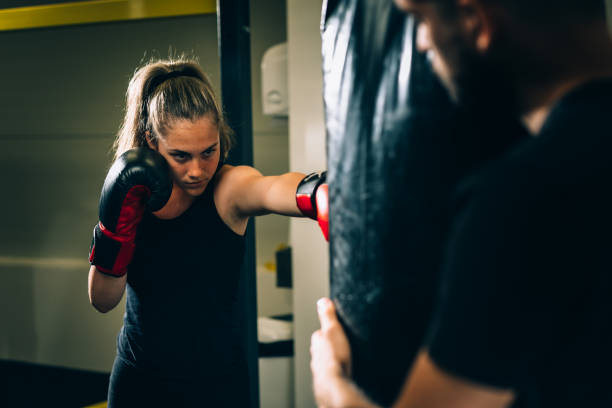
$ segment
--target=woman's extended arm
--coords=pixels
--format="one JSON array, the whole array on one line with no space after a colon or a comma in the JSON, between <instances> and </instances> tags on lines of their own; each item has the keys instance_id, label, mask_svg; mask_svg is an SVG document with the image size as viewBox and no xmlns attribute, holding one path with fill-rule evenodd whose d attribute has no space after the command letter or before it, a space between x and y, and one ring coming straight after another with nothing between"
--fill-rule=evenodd
<instances>
[{"instance_id":1,"label":"woman's extended arm","mask_svg":"<svg viewBox=\"0 0 612 408\"><path fill-rule=\"evenodd\" d=\"M225 166L221 173L217 192L218 196L227 201L241 216L246 217L273 213L297 217L305 216L296 205L296 189L305 176L303 173L291 172L276 176L264 176L254 168L247 166L239 166L235 167Z\"/></svg>"}]
</instances>

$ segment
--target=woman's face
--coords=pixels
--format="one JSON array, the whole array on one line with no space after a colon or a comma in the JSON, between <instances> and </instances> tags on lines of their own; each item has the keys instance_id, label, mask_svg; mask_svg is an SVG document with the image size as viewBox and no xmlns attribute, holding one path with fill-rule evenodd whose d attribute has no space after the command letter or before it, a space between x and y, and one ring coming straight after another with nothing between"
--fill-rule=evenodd
<instances>
[{"instance_id":1,"label":"woman's face","mask_svg":"<svg viewBox=\"0 0 612 408\"><path fill-rule=\"evenodd\" d=\"M193 121L182 119L176 120L168 129L163 137L159 137L156 145L149 141L149 146L159 152L169 164L175 185L179 187L190 196L195 197L201 195L214 175L220 159L220 147L219 132L215 123L206 115Z\"/></svg>"}]
</instances>

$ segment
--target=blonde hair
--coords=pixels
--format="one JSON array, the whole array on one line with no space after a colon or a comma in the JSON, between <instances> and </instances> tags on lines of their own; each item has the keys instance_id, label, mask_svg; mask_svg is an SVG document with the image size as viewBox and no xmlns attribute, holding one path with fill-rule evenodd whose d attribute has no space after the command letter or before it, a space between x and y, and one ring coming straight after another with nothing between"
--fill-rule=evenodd
<instances>
[{"instance_id":1,"label":"blonde hair","mask_svg":"<svg viewBox=\"0 0 612 408\"><path fill-rule=\"evenodd\" d=\"M209 116L215 123L219 131L221 160L225 160L233 144L233 132L227 124L222 108L215 95L210 81L197 62L184 58L161 60L150 62L138 69L130 81L126 94L125 116L113 146L115 153L115 159L128 150L138 147L147 146L147 136L154 142L165 134L175 121L180 119L195 120L203 116Z\"/></svg>"}]
</instances>

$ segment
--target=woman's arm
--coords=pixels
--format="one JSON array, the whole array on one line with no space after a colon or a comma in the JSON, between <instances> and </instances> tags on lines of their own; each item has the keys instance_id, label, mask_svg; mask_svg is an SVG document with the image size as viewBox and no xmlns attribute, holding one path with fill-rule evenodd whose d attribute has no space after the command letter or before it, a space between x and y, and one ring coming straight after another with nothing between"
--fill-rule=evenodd
<instances>
[{"instance_id":1,"label":"woman's arm","mask_svg":"<svg viewBox=\"0 0 612 408\"><path fill-rule=\"evenodd\" d=\"M120 301L125 290L127 269L133 257L138 226L147 208L162 212L173 192L173 185L167 162L160 154L147 148L138 148L127 151L115 161L105 179L100 200L100 220L94 228L94 237L90 251L89 261L92 266L89 271L88 290L90 301L97 310L104 313L114 308Z\"/></svg>"},{"instance_id":2,"label":"woman's arm","mask_svg":"<svg viewBox=\"0 0 612 408\"><path fill-rule=\"evenodd\" d=\"M300 217L304 216L297 206L296 201L296 190L301 180L306 176L302 173L292 172L276 176L264 176L254 168L247 166L239 166L235 167L225 166L221 172L216 194L230 204L238 214L244 217L274 213L289 216Z\"/></svg>"},{"instance_id":3,"label":"woman's arm","mask_svg":"<svg viewBox=\"0 0 612 408\"><path fill-rule=\"evenodd\" d=\"M109 276L98 271L94 264L92 265L89 272L88 287L89 299L94 308L102 313L105 313L113 309L120 301L124 293L127 279L127 274L119 277Z\"/></svg>"}]
</instances>

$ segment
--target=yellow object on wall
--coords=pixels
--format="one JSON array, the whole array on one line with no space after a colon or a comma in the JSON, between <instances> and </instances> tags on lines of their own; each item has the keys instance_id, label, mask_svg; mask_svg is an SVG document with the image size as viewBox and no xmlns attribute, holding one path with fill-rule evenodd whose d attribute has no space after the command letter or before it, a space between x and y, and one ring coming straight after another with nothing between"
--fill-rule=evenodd
<instances>
[{"instance_id":1,"label":"yellow object on wall","mask_svg":"<svg viewBox=\"0 0 612 408\"><path fill-rule=\"evenodd\" d=\"M16 30L25 29L80 24L176 16L216 13L216 0L93 0L89 1L58 3L46 5L0 9L0 31Z\"/></svg>"},{"instance_id":2,"label":"yellow object on wall","mask_svg":"<svg viewBox=\"0 0 612 408\"><path fill-rule=\"evenodd\" d=\"M101 402L96 404L84 407L85 408L107 408L107 402Z\"/></svg>"}]
</instances>

